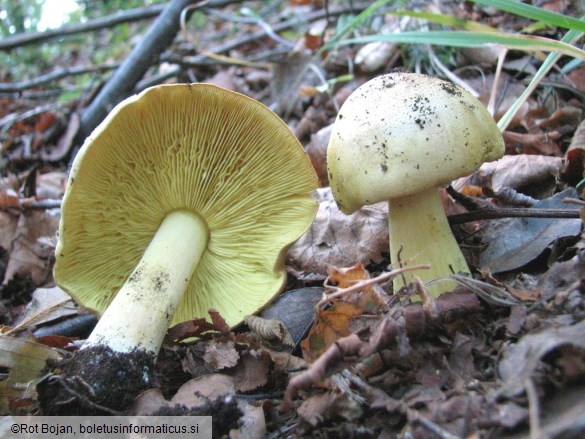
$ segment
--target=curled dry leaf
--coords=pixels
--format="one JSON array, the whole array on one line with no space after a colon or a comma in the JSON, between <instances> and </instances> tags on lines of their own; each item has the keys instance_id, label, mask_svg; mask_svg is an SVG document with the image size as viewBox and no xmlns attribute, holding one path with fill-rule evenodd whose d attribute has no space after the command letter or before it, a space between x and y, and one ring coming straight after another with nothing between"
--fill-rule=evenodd
<instances>
[{"instance_id":1,"label":"curled dry leaf","mask_svg":"<svg viewBox=\"0 0 585 439\"><path fill-rule=\"evenodd\" d=\"M388 253L389 246L388 239L388 218L387 203L379 203L364 207L348 217L338 209L329 188L317 189L317 198L319 202L319 208L315 220L309 229L296 243L289 251L288 256L290 266L300 272L318 273L326 278L330 266L340 267L353 265L357 262L367 265L372 262L378 263L384 260L384 253Z\"/></svg>"},{"instance_id":2,"label":"curled dry leaf","mask_svg":"<svg viewBox=\"0 0 585 439\"><path fill-rule=\"evenodd\" d=\"M554 183L562 167L562 158L558 157L551 157L539 155L529 155L521 154L512 156L508 155L496 161L483 164L478 171L469 177L464 177L456 181L453 185L454 189L459 189L469 184L491 188L495 193L505 188L512 188L517 189L529 185L544 187L547 183Z\"/></svg>"},{"instance_id":3,"label":"curled dry leaf","mask_svg":"<svg viewBox=\"0 0 585 439\"><path fill-rule=\"evenodd\" d=\"M344 295L341 299L330 300L330 306L324 310L318 309L315 325L311 329L307 338L301 342L303 357L310 362L314 361L334 343L340 338L348 336L351 332L350 325L353 319L365 313L369 314L377 312L384 304L374 285L369 285L349 294ZM370 275L363 265L359 263L348 268L331 267L328 282L336 285L340 289L345 289L354 286L357 282L370 279Z\"/></svg>"},{"instance_id":4,"label":"curled dry leaf","mask_svg":"<svg viewBox=\"0 0 585 439\"><path fill-rule=\"evenodd\" d=\"M294 346L293 340L287 329L282 322L272 319L267 319L255 316L247 316L243 319L251 330L259 335L263 339L269 342L275 342L289 346Z\"/></svg>"}]
</instances>

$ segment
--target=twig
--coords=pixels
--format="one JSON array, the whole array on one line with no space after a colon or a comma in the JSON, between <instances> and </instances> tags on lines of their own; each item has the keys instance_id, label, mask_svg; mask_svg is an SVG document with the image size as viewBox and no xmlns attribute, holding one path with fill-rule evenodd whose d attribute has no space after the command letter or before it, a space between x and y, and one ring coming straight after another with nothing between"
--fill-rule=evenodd
<instances>
[{"instance_id":1,"label":"twig","mask_svg":"<svg viewBox=\"0 0 585 439\"><path fill-rule=\"evenodd\" d=\"M543 437L540 424L540 408L538 396L534 383L530 377L525 380L525 387L527 396L528 398L530 427L530 439L537 439Z\"/></svg>"},{"instance_id":2,"label":"twig","mask_svg":"<svg viewBox=\"0 0 585 439\"><path fill-rule=\"evenodd\" d=\"M423 269L429 269L431 265L425 264L403 267L389 271L373 278L362 280L356 280L354 285L346 288L340 288L333 286L327 284L329 277L325 280L324 286L334 291L329 294L325 291L323 294L323 298L317 303L316 307L318 308L329 301L365 288L375 284L381 283L407 271Z\"/></svg>"},{"instance_id":3,"label":"twig","mask_svg":"<svg viewBox=\"0 0 585 439\"><path fill-rule=\"evenodd\" d=\"M407 414L408 418L411 423L417 423L441 439L460 439L459 436L454 435L445 430L435 423L421 415L417 410L407 409Z\"/></svg>"},{"instance_id":4,"label":"twig","mask_svg":"<svg viewBox=\"0 0 585 439\"><path fill-rule=\"evenodd\" d=\"M565 219L580 218L578 209L549 209L545 208L541 209L537 208L501 208L485 209L485 208L461 214L452 215L448 217L449 223L452 225L481 220L507 218L517 217L530 218L567 218Z\"/></svg>"},{"instance_id":5,"label":"twig","mask_svg":"<svg viewBox=\"0 0 585 439\"><path fill-rule=\"evenodd\" d=\"M71 35L81 33L107 28L113 27L119 24L124 23L149 19L158 15L164 8L164 3L143 8L131 9L124 11L120 11L114 14L107 16L89 20L83 23L69 24L53 29L41 32L28 32L2 38L0 41L0 50L9 50L14 48L46 41L67 35Z\"/></svg>"},{"instance_id":6,"label":"twig","mask_svg":"<svg viewBox=\"0 0 585 439\"><path fill-rule=\"evenodd\" d=\"M75 67L66 69L60 68L52 72L32 79L28 81L22 81L14 83L0 83L0 93L19 92L44 85L57 80L67 77L96 72L100 73L106 71L114 69L119 67L119 64L107 64L102 66L92 67Z\"/></svg>"}]
</instances>

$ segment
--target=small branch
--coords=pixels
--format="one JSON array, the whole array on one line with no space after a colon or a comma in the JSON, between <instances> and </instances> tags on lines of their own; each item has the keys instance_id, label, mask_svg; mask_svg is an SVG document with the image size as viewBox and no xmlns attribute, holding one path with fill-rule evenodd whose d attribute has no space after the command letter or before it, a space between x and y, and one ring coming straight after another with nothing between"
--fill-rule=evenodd
<instances>
[{"instance_id":1,"label":"small branch","mask_svg":"<svg viewBox=\"0 0 585 439\"><path fill-rule=\"evenodd\" d=\"M89 20L84 23L68 24L55 29L51 29L43 32L30 32L22 33L6 37L0 40L0 50L4 51L23 46L38 43L65 36L113 27L119 24L124 23L149 19L160 14L165 6L164 3L143 8L131 9L123 11L104 17Z\"/></svg>"},{"instance_id":2,"label":"small branch","mask_svg":"<svg viewBox=\"0 0 585 439\"><path fill-rule=\"evenodd\" d=\"M567 218L565 219L579 218L579 210L575 209L557 209L519 208L495 208L491 209L481 209L461 214L452 215L448 217L449 223L452 225L481 220L507 218L515 217L538 218Z\"/></svg>"},{"instance_id":3,"label":"small branch","mask_svg":"<svg viewBox=\"0 0 585 439\"><path fill-rule=\"evenodd\" d=\"M96 72L101 73L110 70L118 68L120 64L108 64L103 66L91 67L75 67L67 69L60 68L52 72L32 79L28 81L22 81L14 83L0 83L0 93L21 92L25 90L41 86L67 77Z\"/></svg>"},{"instance_id":4,"label":"small branch","mask_svg":"<svg viewBox=\"0 0 585 439\"><path fill-rule=\"evenodd\" d=\"M431 265L425 264L411 266L398 268L382 274L373 278L362 280L356 280L354 285L346 288L340 288L328 285L327 284L329 277L325 280L325 287L333 290L331 293L323 292L323 298L317 303L316 308L318 308L329 301L352 293L363 289L375 284L378 284L393 278L398 275L404 272L422 269L429 269Z\"/></svg>"}]
</instances>

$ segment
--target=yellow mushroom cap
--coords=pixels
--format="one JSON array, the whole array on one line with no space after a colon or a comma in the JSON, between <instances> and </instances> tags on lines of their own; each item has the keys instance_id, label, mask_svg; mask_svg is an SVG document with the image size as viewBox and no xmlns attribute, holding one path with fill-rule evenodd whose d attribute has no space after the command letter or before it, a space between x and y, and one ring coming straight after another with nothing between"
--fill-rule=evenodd
<instances>
[{"instance_id":1,"label":"yellow mushroom cap","mask_svg":"<svg viewBox=\"0 0 585 439\"><path fill-rule=\"evenodd\" d=\"M310 193L318 187L317 177L299 142L280 118L259 102L240 94L207 84L155 86L121 102L87 139L74 161L63 203L54 274L57 283L85 307L101 314L133 271L165 216L175 210L192 211L204 219L209 230L208 244L175 314L173 324L199 317L207 317L208 308L217 309L230 325L235 325L270 301L283 287L286 277L284 259L288 246L306 230L315 216L317 204Z\"/></svg>"},{"instance_id":2,"label":"yellow mushroom cap","mask_svg":"<svg viewBox=\"0 0 585 439\"><path fill-rule=\"evenodd\" d=\"M494 120L482 103L466 91L446 81L424 75L411 73L392 73L377 77L360 86L345 102L339 112L333 128L327 154L327 164L331 189L340 208L346 214L352 213L364 205L417 193L449 182L476 170L482 163L500 158L504 152L504 143L500 132Z\"/></svg>"}]
</instances>

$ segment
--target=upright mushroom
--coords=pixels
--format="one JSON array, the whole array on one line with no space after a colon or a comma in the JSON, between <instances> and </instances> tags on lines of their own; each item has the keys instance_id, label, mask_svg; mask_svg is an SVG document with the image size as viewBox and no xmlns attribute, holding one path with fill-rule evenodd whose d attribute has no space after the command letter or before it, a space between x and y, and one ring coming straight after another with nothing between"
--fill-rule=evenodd
<instances>
[{"instance_id":1,"label":"upright mushroom","mask_svg":"<svg viewBox=\"0 0 585 439\"><path fill-rule=\"evenodd\" d=\"M341 210L348 215L364 205L387 200L389 205L389 226L391 261L395 265L431 264L431 269L415 272L408 272L393 282L395 291L412 281L415 275L426 281L459 272L469 273L468 265L450 229L441 201L439 188L454 179L471 173L484 162L500 158L504 152L504 143L495 121L483 105L468 92L448 82L421 74L405 73L392 73L377 77L360 86L346 101L340 110L335 122L328 147L327 162L330 183L333 194ZM436 297L445 290L453 288L454 284L442 283L428 288Z\"/></svg>"},{"instance_id":2,"label":"upright mushroom","mask_svg":"<svg viewBox=\"0 0 585 439\"><path fill-rule=\"evenodd\" d=\"M117 370L110 378L100 370L109 368L106 361L118 360L129 369L136 363L139 388L152 385L152 364L170 324L206 316L209 308L216 308L230 325L236 325L247 315L259 310L281 290L286 279L284 260L288 246L304 232L313 220L317 206L310 193L317 187L317 177L299 142L285 124L265 106L250 98L207 84L165 85L151 88L120 103L86 141L74 161L63 203L54 274L57 283L85 307L102 315L95 329L81 349L83 378L97 394L116 389L130 372ZM112 405L100 398L107 395L96 395L92 400L95 404ZM122 408L129 402L127 397L117 408Z\"/></svg>"}]
</instances>

